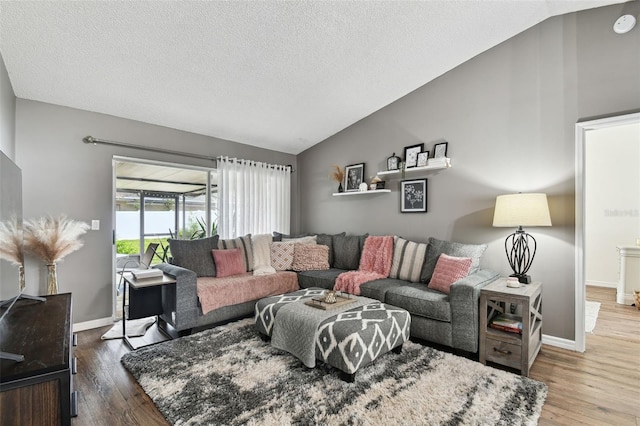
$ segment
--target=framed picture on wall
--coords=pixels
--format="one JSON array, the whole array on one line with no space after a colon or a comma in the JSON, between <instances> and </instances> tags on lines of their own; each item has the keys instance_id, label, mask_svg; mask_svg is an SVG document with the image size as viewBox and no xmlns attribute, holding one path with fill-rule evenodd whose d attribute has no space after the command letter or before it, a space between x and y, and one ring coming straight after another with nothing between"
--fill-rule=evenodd
<instances>
[{"instance_id":1,"label":"framed picture on wall","mask_svg":"<svg viewBox=\"0 0 640 426\"><path fill-rule=\"evenodd\" d=\"M411 146L404 147L404 153L405 167L407 168L416 167L417 163L418 154L423 151L424 145L423 143Z\"/></svg>"},{"instance_id":2,"label":"framed picture on wall","mask_svg":"<svg viewBox=\"0 0 640 426\"><path fill-rule=\"evenodd\" d=\"M401 182L401 213L412 213L427 212L427 179L406 180Z\"/></svg>"},{"instance_id":3,"label":"framed picture on wall","mask_svg":"<svg viewBox=\"0 0 640 426\"><path fill-rule=\"evenodd\" d=\"M359 163L357 164L349 165L345 167L345 191L359 191L360 184L364 182L364 171L365 163Z\"/></svg>"},{"instance_id":4,"label":"framed picture on wall","mask_svg":"<svg viewBox=\"0 0 640 426\"><path fill-rule=\"evenodd\" d=\"M417 167L422 167L427 166L428 162L429 155L429 151L425 151L418 154L417 161Z\"/></svg>"},{"instance_id":5,"label":"framed picture on wall","mask_svg":"<svg viewBox=\"0 0 640 426\"><path fill-rule=\"evenodd\" d=\"M441 142L443 143L439 143L434 146L434 158L445 158L447 155L448 146L448 142Z\"/></svg>"}]
</instances>

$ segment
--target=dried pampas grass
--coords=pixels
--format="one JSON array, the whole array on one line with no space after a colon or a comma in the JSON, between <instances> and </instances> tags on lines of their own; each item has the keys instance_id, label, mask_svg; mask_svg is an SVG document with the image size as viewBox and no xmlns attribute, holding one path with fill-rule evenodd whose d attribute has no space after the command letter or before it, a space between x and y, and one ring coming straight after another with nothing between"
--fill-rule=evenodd
<instances>
[{"instance_id":1,"label":"dried pampas grass","mask_svg":"<svg viewBox=\"0 0 640 426\"><path fill-rule=\"evenodd\" d=\"M332 167L332 171L329 176L331 179L339 183L343 182L345 174L345 170L338 165L333 165Z\"/></svg>"},{"instance_id":2,"label":"dried pampas grass","mask_svg":"<svg viewBox=\"0 0 640 426\"><path fill-rule=\"evenodd\" d=\"M87 223L71 220L63 215L57 218L51 217L47 217L25 221L24 226L24 238L25 250L29 253L41 258L47 264L53 264L61 260L69 254L81 248L84 243L78 238L90 228Z\"/></svg>"},{"instance_id":3,"label":"dried pampas grass","mask_svg":"<svg viewBox=\"0 0 640 426\"><path fill-rule=\"evenodd\" d=\"M23 239L23 230L22 225L18 219L14 217L9 220L0 223L0 258L7 260L16 265L20 266L24 264Z\"/></svg>"}]
</instances>

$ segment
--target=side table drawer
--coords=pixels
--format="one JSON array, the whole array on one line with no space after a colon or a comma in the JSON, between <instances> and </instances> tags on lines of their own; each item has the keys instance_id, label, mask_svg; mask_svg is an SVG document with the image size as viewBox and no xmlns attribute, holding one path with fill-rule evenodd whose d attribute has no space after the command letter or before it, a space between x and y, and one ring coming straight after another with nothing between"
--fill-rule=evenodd
<instances>
[{"instance_id":1,"label":"side table drawer","mask_svg":"<svg viewBox=\"0 0 640 426\"><path fill-rule=\"evenodd\" d=\"M506 366L518 369L521 369L521 346L486 337L486 341L485 352L486 360L491 361Z\"/></svg>"}]
</instances>

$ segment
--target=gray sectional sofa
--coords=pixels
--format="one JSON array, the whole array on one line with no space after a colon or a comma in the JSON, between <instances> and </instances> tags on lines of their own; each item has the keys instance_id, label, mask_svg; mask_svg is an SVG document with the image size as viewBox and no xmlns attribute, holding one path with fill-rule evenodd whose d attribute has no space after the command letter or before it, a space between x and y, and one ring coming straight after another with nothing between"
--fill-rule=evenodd
<instances>
[{"instance_id":1,"label":"gray sectional sofa","mask_svg":"<svg viewBox=\"0 0 640 426\"><path fill-rule=\"evenodd\" d=\"M394 278L380 279L361 284L361 295L395 306L406 309L412 315L411 336L464 351L474 353L478 351L479 311L479 295L481 288L497 279L499 274L480 268L480 258L487 246L456 243L430 238L428 243L422 244L423 258L416 267L420 268L419 278L412 282L406 279ZM203 315L199 309L196 287L197 275L188 269L177 265L163 264L156 267L177 278L176 287L168 287L163 297L165 314L161 317L179 331L187 334L190 328L205 326L253 314L256 300L222 308ZM332 235L325 234L309 234L290 236L274 233L273 241L279 241L284 237L298 237L310 235L318 235L317 243L329 246L329 259L330 269L298 272L298 283L301 288L317 287L332 289L339 274L351 270L357 270L366 235L348 236L344 233ZM453 283L449 295L426 287L441 253L452 256L473 258L473 262L469 275Z\"/></svg>"},{"instance_id":2,"label":"gray sectional sofa","mask_svg":"<svg viewBox=\"0 0 640 426\"><path fill-rule=\"evenodd\" d=\"M395 278L378 279L361 285L361 295L395 306L405 309L411 314L411 336L472 353L478 352L479 313L479 297L481 288L499 278L499 274L479 267L480 258L487 246L456 243L430 238L426 250L426 258L421 270L419 283ZM330 270L298 272L298 281L301 288L318 287L332 289L339 274L357 267L365 236L333 237L333 247L334 259ZM426 287L441 253L453 256L474 258L471 273L466 277L457 281L451 286L449 295Z\"/></svg>"}]
</instances>

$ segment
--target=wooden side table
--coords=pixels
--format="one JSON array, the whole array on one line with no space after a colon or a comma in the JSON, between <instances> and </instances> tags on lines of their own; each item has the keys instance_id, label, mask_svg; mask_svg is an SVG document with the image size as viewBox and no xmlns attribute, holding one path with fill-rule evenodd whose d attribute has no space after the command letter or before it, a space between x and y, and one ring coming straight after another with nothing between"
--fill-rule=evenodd
<instances>
[{"instance_id":1,"label":"wooden side table","mask_svg":"<svg viewBox=\"0 0 640 426\"><path fill-rule=\"evenodd\" d=\"M134 347L126 333L126 320L143 318L151 316L158 316L164 313L162 303L162 287L166 285L175 285L176 281L175 279L165 274L157 278L136 279L131 273L124 273L122 276L124 280L123 309L123 341L132 349L137 349L145 345ZM171 339L172 338L160 325L157 329ZM126 309L127 289L129 290L129 303L128 310Z\"/></svg>"},{"instance_id":2,"label":"wooden side table","mask_svg":"<svg viewBox=\"0 0 640 426\"><path fill-rule=\"evenodd\" d=\"M530 368L534 361L541 347L542 327L542 282L537 282L522 285L518 288L506 287L506 279L499 279L481 289L480 300L480 338L479 361L484 364L489 361L520 370L522 376L528 376ZM522 334L504 331L492 328L489 324L494 317L500 314L509 314L511 304L518 306L516 316L522 321Z\"/></svg>"}]
</instances>

